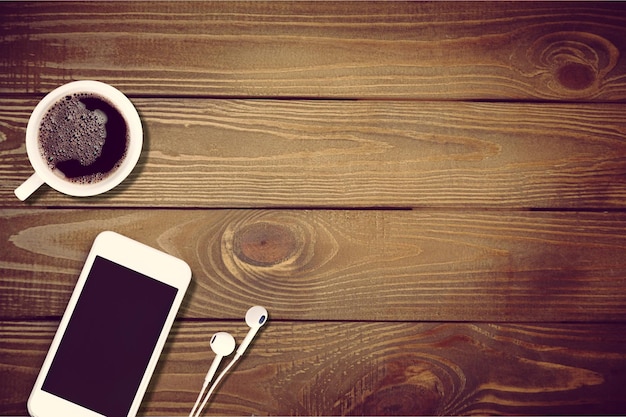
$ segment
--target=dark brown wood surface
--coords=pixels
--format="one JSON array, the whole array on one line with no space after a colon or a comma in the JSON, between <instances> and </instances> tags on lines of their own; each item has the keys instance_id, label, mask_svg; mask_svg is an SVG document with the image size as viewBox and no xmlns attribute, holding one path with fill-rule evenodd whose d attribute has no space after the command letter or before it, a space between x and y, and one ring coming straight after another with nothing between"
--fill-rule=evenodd
<instances>
[{"instance_id":1,"label":"dark brown wood surface","mask_svg":"<svg viewBox=\"0 0 626 417\"><path fill-rule=\"evenodd\" d=\"M134 99L146 129L146 146L135 173L118 190L80 204L146 207L301 207L456 208L463 207L519 209L523 208L620 209L626 205L626 107L622 104L535 104L398 101L159 99ZM5 174L6 182L0 193L7 206L24 207L13 195L13 190L33 171L23 150L25 127L36 100L0 99L0 123L6 127L0 162L15 168ZM39 206L76 206L76 200L44 188L34 196L31 204Z\"/></svg>"},{"instance_id":2,"label":"dark brown wood surface","mask_svg":"<svg viewBox=\"0 0 626 417\"><path fill-rule=\"evenodd\" d=\"M310 320L456 321L626 322L624 276L626 272L626 213L552 213L534 212L355 210L121 210L99 209L59 210L30 210L10 209L0 211L0 236L7 244L0 265L4 278L0 293L3 316L9 318L61 316L94 236L101 230L115 230L187 260L196 276L184 308L184 318L237 318L256 302L272 306L272 317L281 320ZM37 269L30 265L37 260Z\"/></svg>"},{"instance_id":3,"label":"dark brown wood surface","mask_svg":"<svg viewBox=\"0 0 626 417\"><path fill-rule=\"evenodd\" d=\"M91 78L109 82L131 94L164 95L274 97L307 97L457 99L623 100L626 96L624 49L626 45L626 19L621 2L535 2L531 3L487 2L459 5L436 2L325 2L296 2L284 5L261 2L230 2L224 3L188 2L184 4L137 2L123 6L113 3L17 3L1 5L3 62L0 92L19 93L44 92L72 79Z\"/></svg>"},{"instance_id":4,"label":"dark brown wood surface","mask_svg":"<svg viewBox=\"0 0 626 417\"><path fill-rule=\"evenodd\" d=\"M217 330L231 331L239 342L246 333L243 315L250 305L265 304L272 318L209 405L206 415L321 415L626 414L626 7L623 3L277 2L3 2L0 11L0 415L27 415L26 401L92 241L101 230L114 230L183 258L191 265L194 279L141 408L140 415L188 415L213 357L208 340ZM23 203L12 192L31 173L23 138L30 113L45 92L77 78L108 82L126 93L140 112L145 134L144 150L136 169L120 187L101 196L81 199L63 196L45 186Z\"/></svg>"},{"instance_id":5,"label":"dark brown wood surface","mask_svg":"<svg viewBox=\"0 0 626 417\"><path fill-rule=\"evenodd\" d=\"M253 345L253 349L224 382L207 414L212 415L260 415L290 413L298 415L367 415L578 414L611 414L623 408L623 348L626 338L622 325L602 324L522 324L502 323L336 322L332 321L298 322L274 321ZM245 334L239 322L211 320L207 322L179 321L174 329L139 415L188 415L213 355L207 345L216 328L230 331L239 341ZM49 321L12 321L1 325L0 351L3 356L3 373L11 373L11 384L0 385L5 413L23 413L22 393L29 391L57 324Z\"/></svg>"}]
</instances>

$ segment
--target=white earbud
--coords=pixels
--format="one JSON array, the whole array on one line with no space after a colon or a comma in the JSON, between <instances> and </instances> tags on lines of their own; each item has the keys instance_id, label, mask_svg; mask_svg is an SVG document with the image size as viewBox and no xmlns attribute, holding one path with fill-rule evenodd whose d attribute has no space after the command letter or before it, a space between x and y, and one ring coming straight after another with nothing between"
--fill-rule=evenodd
<instances>
[{"instance_id":1,"label":"white earbud","mask_svg":"<svg viewBox=\"0 0 626 417\"><path fill-rule=\"evenodd\" d=\"M250 329L248 333L245 337L241 344L237 349L236 356L241 356L245 351L251 342L258 331L266 322L268 318L268 312L264 307L260 306L254 306L249 309L246 314L245 320Z\"/></svg>"},{"instance_id":2,"label":"white earbud","mask_svg":"<svg viewBox=\"0 0 626 417\"><path fill-rule=\"evenodd\" d=\"M198 407L199 402L208 384L213 377L219 365L221 358L228 355L233 352L235 345L234 339L230 334L223 332L219 332L214 335L211 341L211 347L217 355L207 374L203 388L190 414L190 417L199 417L214 391L220 382L243 354L252 341L258 331L266 322L268 318L268 312L264 307L258 306L253 306L246 313L245 320L250 329L238 349L234 357L213 383L199 408Z\"/></svg>"},{"instance_id":3,"label":"white earbud","mask_svg":"<svg viewBox=\"0 0 626 417\"><path fill-rule=\"evenodd\" d=\"M214 334L210 342L211 348L216 355L212 364L207 373L205 380L211 381L223 357L230 355L235 349L236 343L234 337L230 334L226 332L219 332Z\"/></svg>"},{"instance_id":4,"label":"white earbud","mask_svg":"<svg viewBox=\"0 0 626 417\"><path fill-rule=\"evenodd\" d=\"M194 415L205 391L216 372L223 357L230 355L234 351L236 344L234 337L226 332L216 332L213 336L210 342L211 348L216 355L206 375L202 389L190 414L190 417Z\"/></svg>"}]
</instances>

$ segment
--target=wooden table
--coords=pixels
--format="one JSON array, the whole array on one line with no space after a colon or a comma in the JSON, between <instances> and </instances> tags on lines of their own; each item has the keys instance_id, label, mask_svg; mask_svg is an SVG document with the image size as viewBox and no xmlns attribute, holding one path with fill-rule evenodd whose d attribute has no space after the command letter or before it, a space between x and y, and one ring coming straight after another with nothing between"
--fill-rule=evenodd
<instances>
[{"instance_id":1,"label":"wooden table","mask_svg":"<svg viewBox=\"0 0 626 417\"><path fill-rule=\"evenodd\" d=\"M146 415L188 415L213 356L208 340L215 331L228 330L240 341L247 329L242 318L249 305L266 305L272 318L236 369L222 384L207 413L224 415L608 414L626 414L626 5L622 3L533 3L159 2L19 3L0 3L0 414L25 415L27 398L92 240L101 230L115 230L187 260L195 278L139 413ZM24 132L30 112L45 93L67 81L92 78L112 84L129 96L140 112L146 135L145 150L132 176L120 187L97 198L68 198L45 186L24 204L12 192L32 172L24 148Z\"/></svg>"}]
</instances>

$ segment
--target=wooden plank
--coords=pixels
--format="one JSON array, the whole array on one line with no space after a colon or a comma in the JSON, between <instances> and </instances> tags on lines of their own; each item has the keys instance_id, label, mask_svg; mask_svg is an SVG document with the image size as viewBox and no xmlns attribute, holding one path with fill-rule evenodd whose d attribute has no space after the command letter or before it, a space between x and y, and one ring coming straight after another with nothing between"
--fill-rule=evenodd
<instances>
[{"instance_id":1,"label":"wooden plank","mask_svg":"<svg viewBox=\"0 0 626 417\"><path fill-rule=\"evenodd\" d=\"M135 99L146 130L145 150L136 170L121 187L101 197L85 199L67 198L45 186L27 204L47 206L231 207L381 207L616 208L626 208L626 110L622 104L559 104L449 103L382 101L303 101L159 99ZM24 207L12 191L32 173L24 147L25 126L36 101L0 98L0 196L5 206Z\"/></svg>"},{"instance_id":2,"label":"wooden plank","mask_svg":"<svg viewBox=\"0 0 626 417\"><path fill-rule=\"evenodd\" d=\"M0 3L0 93L41 93L74 79L97 79L115 84L130 94L193 95L232 97L307 97L456 99L625 100L626 92L626 9L618 2L591 3L527 2L513 4L497 2L466 3L416 2L189 2L76 2L66 3L30 2Z\"/></svg>"},{"instance_id":3,"label":"wooden plank","mask_svg":"<svg viewBox=\"0 0 626 417\"><path fill-rule=\"evenodd\" d=\"M626 410L623 388L626 381L625 324L601 325L562 324L550 325L454 324L310 322L306 323L270 321L232 373L220 386L207 414L232 415L447 415L502 414L543 415L562 414L579 415L623 414ZM175 325L158 368L159 374L149 388L139 415L188 415L213 356L208 346L211 335L220 330L230 331L239 341L246 335L243 322L180 322ZM0 414L26 414L25 403L56 326L57 322L0 322L0 380L12 382L0 384Z\"/></svg>"},{"instance_id":4,"label":"wooden plank","mask_svg":"<svg viewBox=\"0 0 626 417\"><path fill-rule=\"evenodd\" d=\"M626 213L401 211L171 210L4 210L0 211L0 242L4 242L0 268L0 318L59 317L64 309L83 262L95 236L103 230L114 230L187 260L195 276L181 314L185 318L237 319L250 305L261 304L271 309L275 318L290 320L348 320L469 321L622 322L626 319Z\"/></svg>"}]
</instances>

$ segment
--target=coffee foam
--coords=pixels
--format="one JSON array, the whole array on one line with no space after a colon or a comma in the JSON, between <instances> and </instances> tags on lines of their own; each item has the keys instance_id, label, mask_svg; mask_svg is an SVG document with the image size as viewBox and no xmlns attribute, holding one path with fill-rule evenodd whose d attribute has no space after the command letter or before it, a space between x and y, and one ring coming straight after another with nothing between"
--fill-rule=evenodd
<instances>
[{"instance_id":1,"label":"coffee foam","mask_svg":"<svg viewBox=\"0 0 626 417\"><path fill-rule=\"evenodd\" d=\"M71 95L56 103L44 117L40 125L40 140L42 148L46 150L47 163L52 170L60 161L77 160L84 166L90 165L100 156L106 137L106 124L107 118L105 114L97 109L93 111L88 110L77 95Z\"/></svg>"},{"instance_id":2,"label":"coffee foam","mask_svg":"<svg viewBox=\"0 0 626 417\"><path fill-rule=\"evenodd\" d=\"M85 103L95 100L102 102L102 97L87 93L80 93L66 96L55 103L44 116L40 122L39 143L42 155L51 170L61 177L66 178L74 182L86 184L100 181L106 177L109 171L118 168L125 156L120 155L115 166L111 166L104 171L101 162L97 160L102 156L105 143L107 139L107 123L109 119L105 112L97 108L90 110ZM94 170L84 175L68 176L64 164L68 163L86 167L93 166ZM124 126L124 136L127 132ZM121 152L125 155L125 149Z\"/></svg>"}]
</instances>

